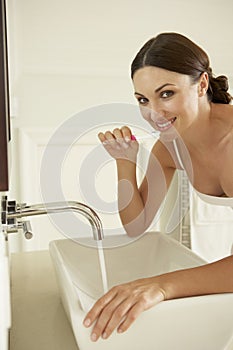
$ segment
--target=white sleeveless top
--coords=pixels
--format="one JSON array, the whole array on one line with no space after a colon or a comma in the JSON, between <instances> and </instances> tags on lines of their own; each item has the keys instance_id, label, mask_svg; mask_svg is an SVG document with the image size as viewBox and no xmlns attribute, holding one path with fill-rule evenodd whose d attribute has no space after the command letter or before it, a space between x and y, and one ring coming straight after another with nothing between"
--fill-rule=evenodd
<instances>
[{"instance_id":1,"label":"white sleeveless top","mask_svg":"<svg viewBox=\"0 0 233 350\"><path fill-rule=\"evenodd\" d=\"M205 202L210 204L224 206L228 206L233 208L233 197L219 197L205 194L198 191L191 185L192 187L198 196L200 198ZM173 140L173 144L175 153L180 166L184 171L185 169L182 160L180 156L176 141L177 140Z\"/></svg>"}]
</instances>

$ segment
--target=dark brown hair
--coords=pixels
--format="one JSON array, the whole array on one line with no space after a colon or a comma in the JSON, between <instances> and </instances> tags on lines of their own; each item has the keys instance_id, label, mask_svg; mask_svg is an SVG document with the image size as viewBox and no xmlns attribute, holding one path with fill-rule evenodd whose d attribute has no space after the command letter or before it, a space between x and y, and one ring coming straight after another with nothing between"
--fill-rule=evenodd
<instances>
[{"instance_id":1,"label":"dark brown hair","mask_svg":"<svg viewBox=\"0 0 233 350\"><path fill-rule=\"evenodd\" d=\"M137 54L132 63L131 68L131 78L133 78L134 74L137 70L146 66L154 66L179 73L189 75L192 79L193 83L197 81L203 72L207 72L209 77L209 87L207 91L208 99L214 103L218 103L229 104L233 97L227 92L229 87L227 77L222 75L214 78L210 65L209 58L205 51L185 36L177 33L162 33L157 36L147 41Z\"/></svg>"}]
</instances>

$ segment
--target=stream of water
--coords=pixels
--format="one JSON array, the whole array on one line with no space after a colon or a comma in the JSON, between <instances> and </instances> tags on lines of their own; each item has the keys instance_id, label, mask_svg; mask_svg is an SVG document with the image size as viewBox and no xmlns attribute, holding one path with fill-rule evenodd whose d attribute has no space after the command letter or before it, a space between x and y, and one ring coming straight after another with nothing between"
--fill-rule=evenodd
<instances>
[{"instance_id":1,"label":"stream of water","mask_svg":"<svg viewBox=\"0 0 233 350\"><path fill-rule=\"evenodd\" d=\"M108 290L108 284L107 280L106 265L105 260L103 247L102 242L103 241L99 240L97 242L98 253L100 266L102 280L104 295Z\"/></svg>"}]
</instances>

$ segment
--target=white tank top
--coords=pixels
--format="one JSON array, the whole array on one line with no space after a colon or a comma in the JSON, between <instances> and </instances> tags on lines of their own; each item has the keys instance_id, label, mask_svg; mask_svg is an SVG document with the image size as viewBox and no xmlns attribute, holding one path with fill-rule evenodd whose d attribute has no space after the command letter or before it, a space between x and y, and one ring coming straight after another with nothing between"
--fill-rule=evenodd
<instances>
[{"instance_id":1,"label":"white tank top","mask_svg":"<svg viewBox=\"0 0 233 350\"><path fill-rule=\"evenodd\" d=\"M229 206L233 208L233 197L219 197L205 194L198 191L192 186L192 184L191 183L192 188L203 201L210 204L224 206ZM180 166L184 171L185 169L185 168L178 149L177 145L176 140L173 140L173 144L175 153Z\"/></svg>"}]
</instances>

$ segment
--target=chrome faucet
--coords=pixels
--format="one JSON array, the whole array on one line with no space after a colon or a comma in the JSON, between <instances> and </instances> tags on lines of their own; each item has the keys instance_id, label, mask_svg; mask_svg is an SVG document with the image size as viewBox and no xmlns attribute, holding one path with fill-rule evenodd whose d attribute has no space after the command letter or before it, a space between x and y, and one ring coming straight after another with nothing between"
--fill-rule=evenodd
<instances>
[{"instance_id":1,"label":"chrome faucet","mask_svg":"<svg viewBox=\"0 0 233 350\"><path fill-rule=\"evenodd\" d=\"M60 213L69 211L73 211L83 215L88 220L91 225L94 239L97 240L103 240L104 237L103 232L102 224L100 219L96 212L92 208L87 205L83 203L73 201L65 202L60 202L40 204L32 205L20 204L16 204L16 201L8 201L6 196L3 196L1 200L1 221L3 230L7 237L8 233L16 232L20 229L22 229L26 238L29 239L32 237L32 233L31 226L29 221L21 221L19 220L25 217L34 216L53 213Z\"/></svg>"}]
</instances>

